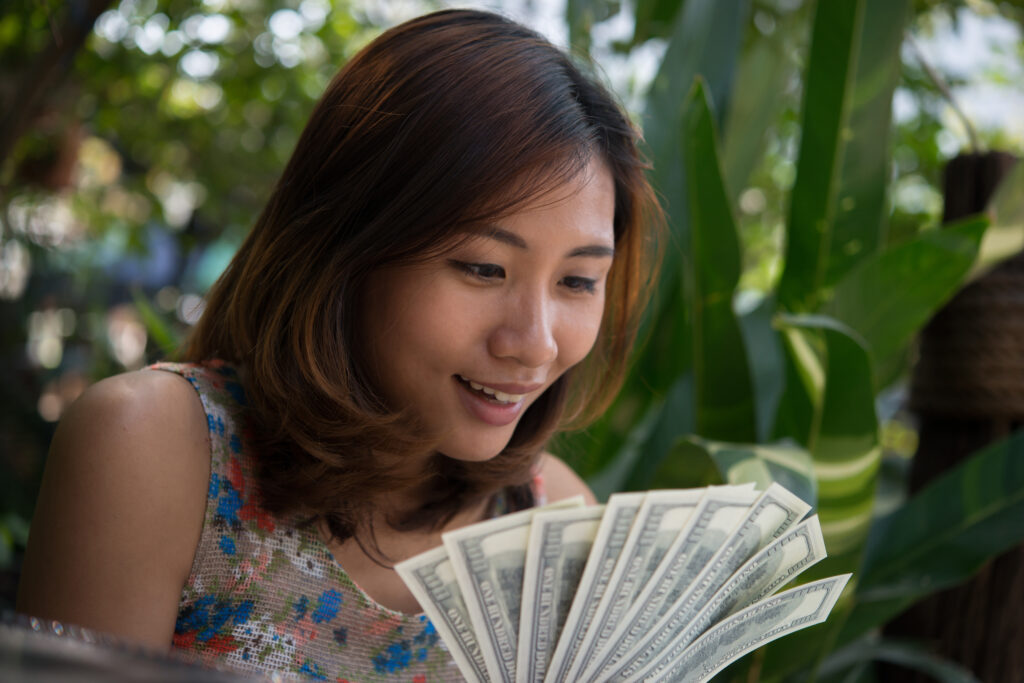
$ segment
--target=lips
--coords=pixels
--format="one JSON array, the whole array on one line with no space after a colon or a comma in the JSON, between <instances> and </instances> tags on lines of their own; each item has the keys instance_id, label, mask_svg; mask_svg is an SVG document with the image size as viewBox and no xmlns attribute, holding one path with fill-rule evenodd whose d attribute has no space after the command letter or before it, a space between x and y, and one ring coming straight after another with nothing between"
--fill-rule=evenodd
<instances>
[{"instance_id":1,"label":"lips","mask_svg":"<svg viewBox=\"0 0 1024 683\"><path fill-rule=\"evenodd\" d=\"M484 394L499 403L517 403L523 400L527 394L531 393L543 387L542 383L521 384L517 383L489 383L479 382L462 375L455 375L462 385L468 385L473 391Z\"/></svg>"},{"instance_id":2,"label":"lips","mask_svg":"<svg viewBox=\"0 0 1024 683\"><path fill-rule=\"evenodd\" d=\"M543 384L481 383L461 375L453 376L459 389L458 393L463 404L474 417L492 426L505 426L515 421L525 407L526 395L543 387Z\"/></svg>"}]
</instances>

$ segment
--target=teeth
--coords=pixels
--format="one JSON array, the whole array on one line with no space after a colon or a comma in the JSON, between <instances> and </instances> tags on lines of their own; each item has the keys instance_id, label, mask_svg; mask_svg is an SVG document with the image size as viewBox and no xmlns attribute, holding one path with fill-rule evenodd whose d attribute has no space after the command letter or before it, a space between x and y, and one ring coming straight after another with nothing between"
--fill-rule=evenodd
<instances>
[{"instance_id":1,"label":"teeth","mask_svg":"<svg viewBox=\"0 0 1024 683\"><path fill-rule=\"evenodd\" d=\"M474 390L480 391L490 396L494 397L497 401L507 403L514 403L518 402L524 398L526 394L510 394L490 388L468 379L460 375L460 378L467 382Z\"/></svg>"}]
</instances>

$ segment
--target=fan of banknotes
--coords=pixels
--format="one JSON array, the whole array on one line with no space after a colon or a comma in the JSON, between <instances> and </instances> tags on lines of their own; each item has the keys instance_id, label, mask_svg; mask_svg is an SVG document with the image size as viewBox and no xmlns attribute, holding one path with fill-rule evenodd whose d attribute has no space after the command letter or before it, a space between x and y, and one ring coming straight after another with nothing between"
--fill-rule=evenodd
<instances>
[{"instance_id":1,"label":"fan of banknotes","mask_svg":"<svg viewBox=\"0 0 1024 683\"><path fill-rule=\"evenodd\" d=\"M442 637L468 682L538 683L609 681L703 681L746 653L776 638L825 620L851 575L835 576L776 593L778 589L826 555L817 516L803 519L811 507L777 483L761 493L751 485L614 494L604 506L584 506L579 498L503 516L444 534L444 545L400 563L396 568Z\"/></svg>"}]
</instances>

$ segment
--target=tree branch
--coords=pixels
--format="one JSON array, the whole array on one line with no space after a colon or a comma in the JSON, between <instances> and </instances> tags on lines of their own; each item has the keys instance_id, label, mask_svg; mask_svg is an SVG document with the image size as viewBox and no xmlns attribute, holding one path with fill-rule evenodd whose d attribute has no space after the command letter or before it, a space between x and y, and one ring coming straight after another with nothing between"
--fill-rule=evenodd
<instances>
[{"instance_id":1,"label":"tree branch","mask_svg":"<svg viewBox=\"0 0 1024 683\"><path fill-rule=\"evenodd\" d=\"M99 15L111 4L112 0L69 0L66 5L68 9L61 28L54 28L51 23L51 40L45 49L29 63L33 65L24 72L11 100L5 107L6 111L0 119L0 168L3 168L17 141L26 133L45 102L46 96L54 91L70 71L74 56L84 43Z\"/></svg>"}]
</instances>

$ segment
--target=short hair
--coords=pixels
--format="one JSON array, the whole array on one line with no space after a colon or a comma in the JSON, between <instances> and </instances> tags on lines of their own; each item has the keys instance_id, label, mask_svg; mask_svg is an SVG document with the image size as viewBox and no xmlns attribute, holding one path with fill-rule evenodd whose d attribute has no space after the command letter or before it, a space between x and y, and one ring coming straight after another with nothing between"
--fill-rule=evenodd
<instances>
[{"instance_id":1,"label":"short hair","mask_svg":"<svg viewBox=\"0 0 1024 683\"><path fill-rule=\"evenodd\" d=\"M647 164L638 148L639 134L610 92L540 35L504 17L483 11L445 10L414 19L385 32L343 66L316 105L287 166L250 234L209 294L206 309L183 350L185 360L217 359L235 363L243 374L262 505L277 513L302 510L325 521L334 537L349 538L365 520L370 499L404 483L393 464L404 455L431 452L434 444L410 415L389 410L366 371L357 322L367 275L380 268L436 255L458 237L510 213L583 173L592 158L601 158L613 178L615 255L608 278L605 309L596 344L586 359L563 375L524 413L506 449L487 462L464 463L435 452L423 483L421 505L393 523L398 528L437 528L472 500L481 501L509 485L521 494L539 454L556 429L582 426L606 410L621 384L656 268L663 219L645 175Z\"/></svg>"}]
</instances>

